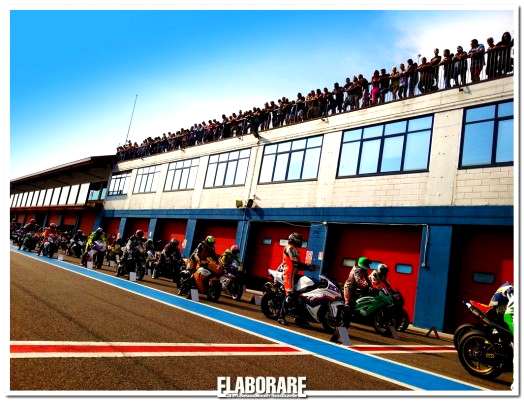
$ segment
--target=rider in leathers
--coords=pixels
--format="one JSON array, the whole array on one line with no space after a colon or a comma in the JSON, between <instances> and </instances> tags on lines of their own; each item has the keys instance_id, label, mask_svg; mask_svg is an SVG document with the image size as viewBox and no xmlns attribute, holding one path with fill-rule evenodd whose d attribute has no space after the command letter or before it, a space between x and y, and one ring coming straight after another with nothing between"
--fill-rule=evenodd
<instances>
[{"instance_id":1,"label":"rider in leathers","mask_svg":"<svg viewBox=\"0 0 524 401\"><path fill-rule=\"evenodd\" d=\"M179 241L176 239L171 239L164 247L160 255L159 262L158 262L161 269L165 269L170 266L173 270L171 272L174 280L177 272L176 270L182 263L182 258L181 253L179 249Z\"/></svg>"},{"instance_id":2,"label":"rider in leathers","mask_svg":"<svg viewBox=\"0 0 524 401\"><path fill-rule=\"evenodd\" d=\"M349 305L359 297L367 294L372 286L372 285L367 273L370 265L370 261L367 257L363 256L358 259L357 264L352 268L344 285L344 300L346 305Z\"/></svg>"}]
</instances>

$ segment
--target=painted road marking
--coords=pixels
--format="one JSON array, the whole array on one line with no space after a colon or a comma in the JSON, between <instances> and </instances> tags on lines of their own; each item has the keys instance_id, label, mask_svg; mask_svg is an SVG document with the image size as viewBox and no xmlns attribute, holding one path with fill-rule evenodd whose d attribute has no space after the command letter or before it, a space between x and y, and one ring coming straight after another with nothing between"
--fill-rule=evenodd
<instances>
[{"instance_id":1,"label":"painted road marking","mask_svg":"<svg viewBox=\"0 0 524 401\"><path fill-rule=\"evenodd\" d=\"M146 357L191 356L228 356L281 355L297 355L306 354L302 351L282 344L206 344L184 343L159 344L153 343L123 343L101 342L97 343L89 342L69 342L65 343L58 342L21 341L10 343L10 358L24 358L97 357Z\"/></svg>"},{"instance_id":2,"label":"painted road marking","mask_svg":"<svg viewBox=\"0 0 524 401\"><path fill-rule=\"evenodd\" d=\"M102 357L136 357L153 356L157 357L168 356L228 356L241 355L245 356L252 355L282 355L289 354L300 355L311 354L292 347L280 344L230 344L200 343L162 343L140 342L121 342L41 341L10 341L10 354L11 358ZM373 354L382 353L447 352L456 352L448 348L454 346L439 346L387 345L383 346L357 345L349 348Z\"/></svg>"},{"instance_id":3,"label":"painted road marking","mask_svg":"<svg viewBox=\"0 0 524 401\"><path fill-rule=\"evenodd\" d=\"M354 350L320 339L263 322L209 305L195 302L181 297L117 277L80 267L68 262L55 260L13 249L12 251L28 257L104 283L159 302L248 333L263 338L286 344L311 353L318 357L372 376L416 390L436 391L447 392L453 391L457 392L487 390L478 386L411 366Z\"/></svg>"}]
</instances>

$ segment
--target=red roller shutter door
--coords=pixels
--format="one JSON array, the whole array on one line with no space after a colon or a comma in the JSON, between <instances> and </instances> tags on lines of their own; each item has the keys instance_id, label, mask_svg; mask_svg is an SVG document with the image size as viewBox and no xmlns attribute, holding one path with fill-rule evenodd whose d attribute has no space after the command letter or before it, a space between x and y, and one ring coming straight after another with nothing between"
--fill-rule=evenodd
<instances>
[{"instance_id":1,"label":"red roller shutter door","mask_svg":"<svg viewBox=\"0 0 524 401\"><path fill-rule=\"evenodd\" d=\"M169 241L173 238L178 240L181 244L185 238L187 220L165 219L159 219L157 223L157 239L164 241Z\"/></svg>"},{"instance_id":2,"label":"red roller shutter door","mask_svg":"<svg viewBox=\"0 0 524 401\"><path fill-rule=\"evenodd\" d=\"M23 224L25 219L25 213L19 213L17 216L17 222L21 224Z\"/></svg>"},{"instance_id":3,"label":"red roller shutter door","mask_svg":"<svg viewBox=\"0 0 524 401\"><path fill-rule=\"evenodd\" d=\"M252 224L250 231L248 251L248 266L246 266L248 274L252 277L267 279L268 277L267 269L277 267L282 261L283 249L287 242L289 235L293 232L297 232L302 235L306 242L309 235L309 227L296 227L285 224L273 223L264 223L262 224ZM304 261L307 248L299 248L299 255L302 261Z\"/></svg>"},{"instance_id":4,"label":"red roller shutter door","mask_svg":"<svg viewBox=\"0 0 524 401\"><path fill-rule=\"evenodd\" d=\"M404 298L406 310L413 320L420 258L421 227L409 226L350 225L346 226L329 228L329 252L333 252L329 259L331 263L325 267L327 274L341 284L346 280L351 268L345 265L361 256L366 256L373 261L379 261L389 266L388 278L393 287L401 292ZM400 271L411 271L408 273L401 273L397 271L397 266Z\"/></svg>"},{"instance_id":5,"label":"red roller shutter door","mask_svg":"<svg viewBox=\"0 0 524 401\"><path fill-rule=\"evenodd\" d=\"M81 229L85 234L89 234L93 231L93 227L96 219L96 211L92 211L88 210L90 211L85 211L81 212L79 224L78 229Z\"/></svg>"},{"instance_id":6,"label":"red roller shutter door","mask_svg":"<svg viewBox=\"0 0 524 401\"><path fill-rule=\"evenodd\" d=\"M78 215L74 214L69 213L69 214L64 215L62 223L62 225L68 225L73 226L76 224L77 216Z\"/></svg>"},{"instance_id":7,"label":"red roller shutter door","mask_svg":"<svg viewBox=\"0 0 524 401\"><path fill-rule=\"evenodd\" d=\"M513 227L475 227L473 228L457 229L454 238L454 254L459 264L459 271L449 279L454 280L458 279L458 285L455 289L455 293L450 297L452 317L452 322L456 326L466 321L471 321L471 315L463 306L461 302L464 299L471 299L488 304L492 295L498 287L506 281L513 283L514 277L513 232Z\"/></svg>"},{"instance_id":8,"label":"red roller shutter door","mask_svg":"<svg viewBox=\"0 0 524 401\"><path fill-rule=\"evenodd\" d=\"M199 221L197 227L197 232L196 234L193 248L208 235L214 236L216 241L215 245L215 249L218 254L222 253L231 246L236 243L237 221Z\"/></svg>"},{"instance_id":9,"label":"red roller shutter door","mask_svg":"<svg viewBox=\"0 0 524 401\"><path fill-rule=\"evenodd\" d=\"M108 218L104 219L103 227L105 232L109 235L113 235L116 237L119 231L120 222L120 218Z\"/></svg>"},{"instance_id":10,"label":"red roller shutter door","mask_svg":"<svg viewBox=\"0 0 524 401\"><path fill-rule=\"evenodd\" d=\"M125 233L124 237L126 240L138 230L142 230L144 233L144 237L148 237L149 219L145 218L144 219L140 218L141 219L133 218L128 218L126 224Z\"/></svg>"},{"instance_id":11,"label":"red roller shutter door","mask_svg":"<svg viewBox=\"0 0 524 401\"><path fill-rule=\"evenodd\" d=\"M50 212L47 222L48 227L51 223L57 224L58 226L60 215L60 213L56 212Z\"/></svg>"}]
</instances>

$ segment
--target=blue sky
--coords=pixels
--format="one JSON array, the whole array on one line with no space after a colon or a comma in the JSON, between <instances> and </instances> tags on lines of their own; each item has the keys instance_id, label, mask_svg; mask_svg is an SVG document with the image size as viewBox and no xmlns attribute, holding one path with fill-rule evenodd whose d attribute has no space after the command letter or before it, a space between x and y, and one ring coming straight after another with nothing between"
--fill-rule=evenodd
<instances>
[{"instance_id":1,"label":"blue sky","mask_svg":"<svg viewBox=\"0 0 524 401\"><path fill-rule=\"evenodd\" d=\"M334 81L343 82L346 76L362 73L368 76L376 68L390 68L418 54L429 55L434 47L443 48L460 44L467 48L470 39L476 36L483 44L488 36L494 36L497 41L504 30L514 32L512 12L399 11L67 11L11 11L11 94L11 178L91 155L113 153L117 145L124 142L135 93L138 99L130 138L139 142L146 136L155 136L242 109L247 109L284 96L294 98L297 92L332 86Z\"/></svg>"}]
</instances>

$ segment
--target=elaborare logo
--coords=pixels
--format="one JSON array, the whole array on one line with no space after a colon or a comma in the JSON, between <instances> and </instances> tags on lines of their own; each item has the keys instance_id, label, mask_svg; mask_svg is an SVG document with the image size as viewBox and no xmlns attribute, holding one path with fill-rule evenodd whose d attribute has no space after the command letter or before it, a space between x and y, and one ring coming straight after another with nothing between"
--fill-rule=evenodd
<instances>
[{"instance_id":1,"label":"elaborare logo","mask_svg":"<svg viewBox=\"0 0 524 401\"><path fill-rule=\"evenodd\" d=\"M219 376L217 379L218 398L305 398L306 381L306 377L274 377L270 376L266 377L261 376L257 377L252 377L248 376L244 377L237 376L235 380L228 377Z\"/></svg>"}]
</instances>

